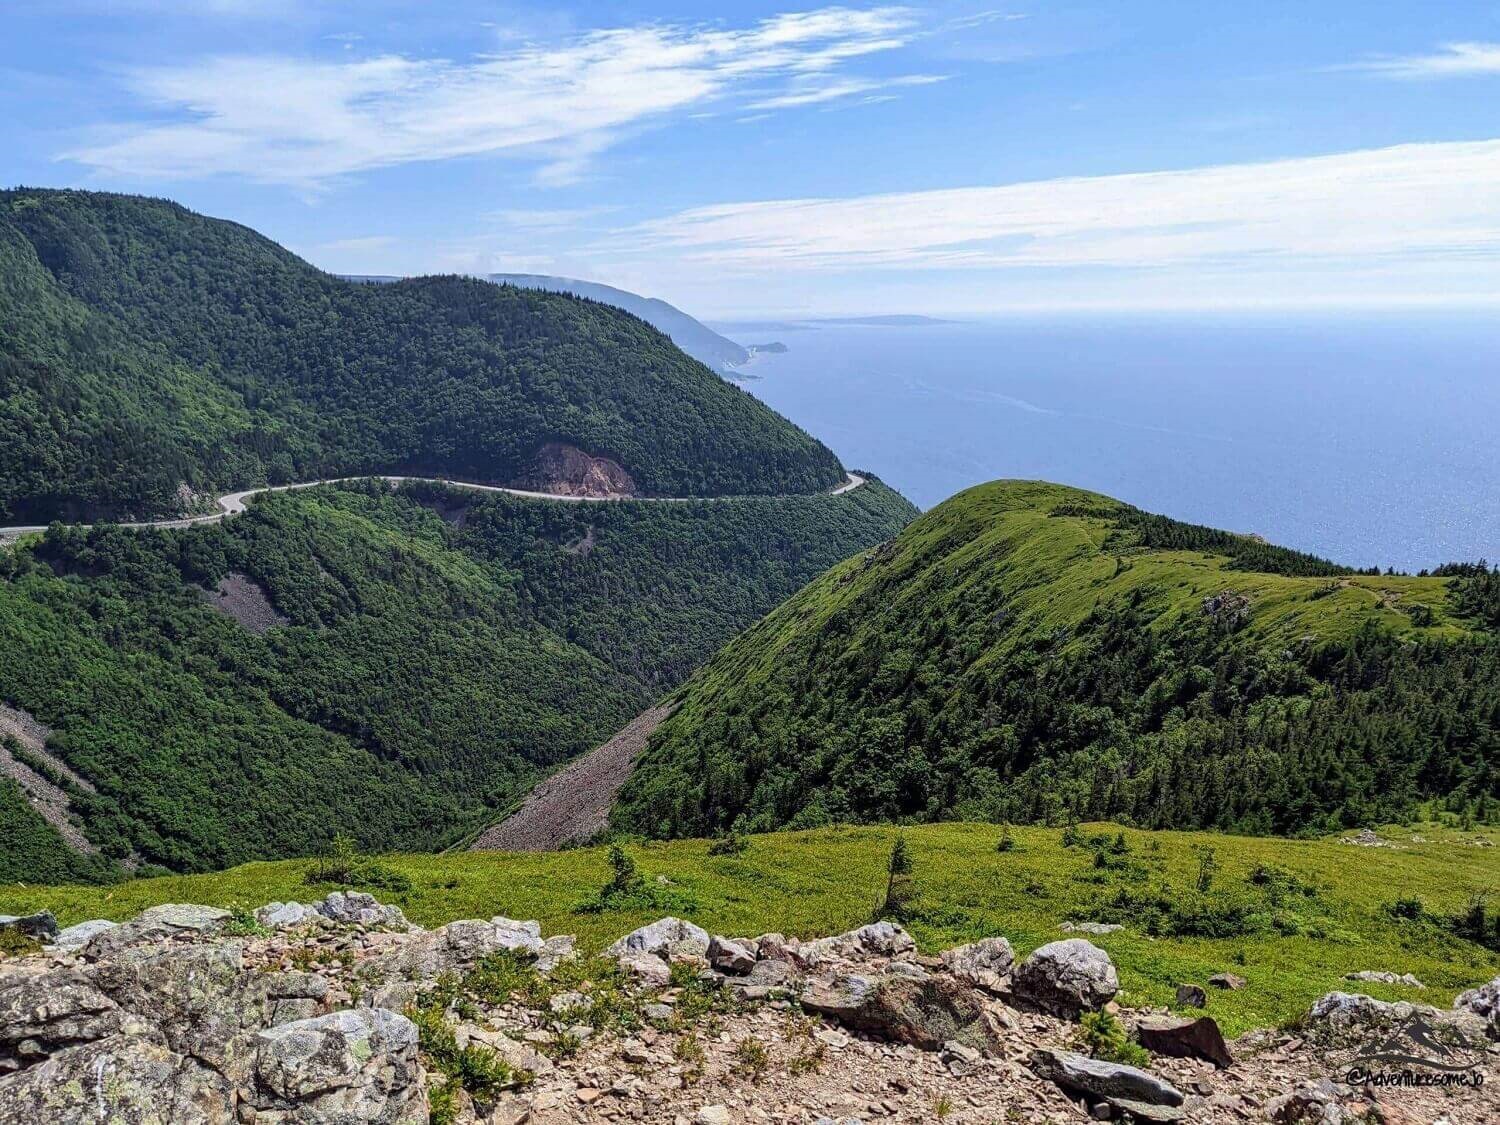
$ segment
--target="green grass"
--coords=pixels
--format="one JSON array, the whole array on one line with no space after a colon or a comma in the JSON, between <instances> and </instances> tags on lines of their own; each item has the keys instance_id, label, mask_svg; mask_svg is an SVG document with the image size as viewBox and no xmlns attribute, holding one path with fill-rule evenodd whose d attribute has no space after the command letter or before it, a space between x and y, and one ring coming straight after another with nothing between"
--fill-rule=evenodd
<instances>
[{"instance_id":1,"label":"green grass","mask_svg":"<svg viewBox=\"0 0 1500 1125\"><path fill-rule=\"evenodd\" d=\"M1276 864L1318 890L1303 910L1324 936L1282 936L1274 931L1224 939L1150 937L1133 927L1094 939L1116 960L1126 1003L1167 1005L1180 982L1203 982L1215 971L1235 971L1250 981L1243 992L1212 992L1209 1009L1230 1034L1292 1020L1322 993L1339 988L1447 1005L1457 991L1500 974L1500 956L1451 936L1433 923L1397 921L1385 908L1399 896L1421 898L1429 915L1457 913L1474 893L1500 889L1500 849L1473 846L1476 835L1500 841L1500 832L1463 833L1426 824L1417 830L1387 829L1402 848L1357 848L1335 842L1123 829L1130 860L1160 883L1187 895L1198 873L1198 847L1211 846L1218 853L1214 888L1237 893L1257 864ZM896 829L872 826L754 836L741 856L709 858L710 840L690 840L629 846L649 886L666 874L671 898L690 917L712 931L745 935L774 930L805 937L841 931L867 920L884 885L884 866ZM1022 954L1059 936L1060 921L1089 919L1125 875L1098 870L1089 848L1063 848L1058 828L1011 828L1015 849L998 853L1000 826L951 823L906 828L918 896L908 925L927 952L995 933L1006 935ZM379 896L400 904L412 920L431 927L458 918L503 915L540 919L545 933L572 932L593 951L661 912L644 905L583 915L573 909L610 875L603 848L540 854L476 853L384 856L380 862L412 879L410 892ZM91 917L128 918L151 904L176 900L228 905L315 897L319 892L302 881L310 861L253 863L212 875L163 877L108 887L0 887L0 913L51 908L65 925ZM1342 981L1344 973L1362 968L1414 973L1430 987L1424 992ZM1117 832L1113 825L1084 825L1083 834Z\"/></svg>"}]
</instances>

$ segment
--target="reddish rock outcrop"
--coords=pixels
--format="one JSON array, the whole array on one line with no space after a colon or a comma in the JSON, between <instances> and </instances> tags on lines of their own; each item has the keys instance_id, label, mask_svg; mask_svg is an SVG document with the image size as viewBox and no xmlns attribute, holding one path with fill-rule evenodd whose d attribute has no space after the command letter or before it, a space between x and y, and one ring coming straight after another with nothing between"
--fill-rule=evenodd
<instances>
[{"instance_id":1,"label":"reddish rock outcrop","mask_svg":"<svg viewBox=\"0 0 1500 1125\"><path fill-rule=\"evenodd\" d=\"M605 457L595 456L568 444L553 442L544 445L537 451L532 465L518 483L520 487L559 496L627 497L635 495L635 484L629 473L617 462Z\"/></svg>"}]
</instances>

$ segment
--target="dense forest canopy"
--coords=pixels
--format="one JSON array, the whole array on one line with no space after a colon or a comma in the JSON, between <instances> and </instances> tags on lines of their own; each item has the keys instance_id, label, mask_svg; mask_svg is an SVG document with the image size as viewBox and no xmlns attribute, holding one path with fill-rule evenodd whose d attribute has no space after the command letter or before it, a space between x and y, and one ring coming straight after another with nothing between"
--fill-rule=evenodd
<instances>
[{"instance_id":1,"label":"dense forest canopy","mask_svg":"<svg viewBox=\"0 0 1500 1125\"><path fill-rule=\"evenodd\" d=\"M53 728L49 749L98 789L70 792L70 805L105 856L186 871L210 870L256 858L315 853L340 829L371 850L439 846L520 797L544 770L605 738L739 631L837 560L892 536L917 513L900 495L873 481L849 494L695 502L574 505L415 485L397 491L371 482L262 496L242 517L185 530L55 529L33 544L0 552L0 699ZM0 836L19 842L0 857L0 880L100 876L100 865L75 858L12 790L0 784ZM207 593L229 577L275 615L256 629L221 611Z\"/></svg>"},{"instance_id":2,"label":"dense forest canopy","mask_svg":"<svg viewBox=\"0 0 1500 1125\"><path fill-rule=\"evenodd\" d=\"M680 690L681 708L658 730L616 806L617 827L660 837L864 820L974 818L1019 822L1114 819L1152 827L1207 827L1254 832L1320 831L1404 816L1421 800L1440 797L1485 813L1500 794L1500 642L1494 633L1495 572L1479 565L1421 577L1357 574L1298 552L1140 512L1102 496L1044 483L1000 482L965 491L913 523L895 541L834 568L732 642Z\"/></svg>"},{"instance_id":3,"label":"dense forest canopy","mask_svg":"<svg viewBox=\"0 0 1500 1125\"><path fill-rule=\"evenodd\" d=\"M168 201L90 192L20 189L0 192L0 523L177 512L191 498L235 487L379 472L423 474L502 483L518 480L542 445L558 441L621 463L643 493L661 495L795 494L824 490L843 479L837 459L824 446L675 347L668 338L628 313L593 301L455 277L422 278L380 286L328 276L243 225L202 217Z\"/></svg>"}]
</instances>

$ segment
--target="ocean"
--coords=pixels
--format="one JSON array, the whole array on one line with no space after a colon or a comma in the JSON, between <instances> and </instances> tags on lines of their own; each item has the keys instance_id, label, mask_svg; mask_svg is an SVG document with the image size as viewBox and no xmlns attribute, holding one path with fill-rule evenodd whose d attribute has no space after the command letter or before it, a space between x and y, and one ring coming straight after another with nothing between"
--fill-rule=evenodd
<instances>
[{"instance_id":1,"label":"ocean","mask_svg":"<svg viewBox=\"0 0 1500 1125\"><path fill-rule=\"evenodd\" d=\"M849 467L870 469L924 509L975 483L1000 478L1046 479L1093 489L1175 518L1245 532L1353 565L1414 570L1452 560L1500 559L1500 317L1379 313L1311 317L1263 314L1022 317L919 325L719 325L720 330L743 343L784 342L786 354L761 354L745 370L745 388L831 446Z\"/></svg>"}]
</instances>

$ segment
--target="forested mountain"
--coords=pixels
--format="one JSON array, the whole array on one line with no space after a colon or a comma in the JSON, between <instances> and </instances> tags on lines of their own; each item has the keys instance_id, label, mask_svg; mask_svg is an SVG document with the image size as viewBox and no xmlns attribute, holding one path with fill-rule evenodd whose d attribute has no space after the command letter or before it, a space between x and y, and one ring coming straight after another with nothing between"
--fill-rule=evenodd
<instances>
[{"instance_id":1,"label":"forested mountain","mask_svg":"<svg viewBox=\"0 0 1500 1125\"><path fill-rule=\"evenodd\" d=\"M644 296L599 283L546 275L505 273L488 275L492 282L525 288L572 294L624 309L666 334L683 351L711 367L720 369L745 363L752 355L748 349L714 331L683 311L663 300Z\"/></svg>"},{"instance_id":2,"label":"forested mountain","mask_svg":"<svg viewBox=\"0 0 1500 1125\"><path fill-rule=\"evenodd\" d=\"M316 853L340 829L371 849L423 849L443 844L519 797L546 768L602 740L732 636L834 562L894 534L917 513L903 498L873 480L848 494L672 503L569 504L416 485L397 490L366 483L264 495L243 515L216 524L176 530L61 529L0 554L0 700L52 729L46 750L87 784L71 783L10 738L6 752L52 777L103 860L71 854L7 779L0 775L0 837L17 845L0 850L0 879L102 877L109 862L126 857L179 870L210 870L255 858Z\"/></svg>"},{"instance_id":3,"label":"forested mountain","mask_svg":"<svg viewBox=\"0 0 1500 1125\"><path fill-rule=\"evenodd\" d=\"M893 542L837 565L732 642L679 691L681 706L657 731L615 806L616 826L657 837L865 820L970 818L1020 822L1112 819L1153 827L1202 827L1295 834L1405 816L1420 800L1439 797L1482 814L1500 794L1500 642L1494 634L1496 573L1476 564L1418 578L1365 574L1248 538L1153 516L1099 495L1045 483L998 482L968 490L924 515Z\"/></svg>"},{"instance_id":4,"label":"forested mountain","mask_svg":"<svg viewBox=\"0 0 1500 1125\"><path fill-rule=\"evenodd\" d=\"M20 189L0 192L0 523L177 512L192 496L256 484L379 472L412 473L506 483L522 478L544 444L561 443L619 463L644 495L808 494L838 483L842 470L831 451L679 350L666 337L630 315L592 301L455 277L432 277L371 286L326 275L242 225L202 217L168 201L88 192Z\"/></svg>"}]
</instances>

